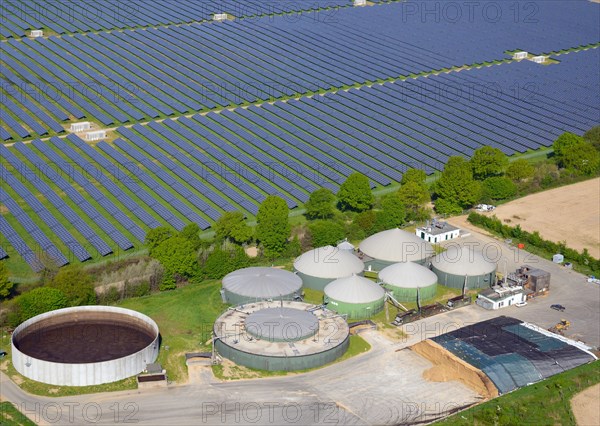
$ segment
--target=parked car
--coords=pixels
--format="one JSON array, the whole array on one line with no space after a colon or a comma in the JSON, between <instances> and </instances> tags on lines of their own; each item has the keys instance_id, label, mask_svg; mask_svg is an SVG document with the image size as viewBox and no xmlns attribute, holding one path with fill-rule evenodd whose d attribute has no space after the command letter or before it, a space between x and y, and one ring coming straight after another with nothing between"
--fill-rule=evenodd
<instances>
[{"instance_id":1,"label":"parked car","mask_svg":"<svg viewBox=\"0 0 600 426\"><path fill-rule=\"evenodd\" d=\"M521 302L515 303L515 306L519 307L523 307L527 305L527 303L528 302L525 301Z\"/></svg>"},{"instance_id":2,"label":"parked car","mask_svg":"<svg viewBox=\"0 0 600 426\"><path fill-rule=\"evenodd\" d=\"M559 311L565 311L566 308L563 306L559 304L554 304L550 306L552 310L553 309Z\"/></svg>"}]
</instances>

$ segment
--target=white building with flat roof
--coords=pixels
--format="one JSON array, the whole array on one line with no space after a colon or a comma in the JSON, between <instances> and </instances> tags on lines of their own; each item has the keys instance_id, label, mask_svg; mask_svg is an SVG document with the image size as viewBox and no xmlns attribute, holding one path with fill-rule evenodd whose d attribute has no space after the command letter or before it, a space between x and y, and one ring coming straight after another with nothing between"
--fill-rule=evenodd
<instances>
[{"instance_id":1,"label":"white building with flat roof","mask_svg":"<svg viewBox=\"0 0 600 426\"><path fill-rule=\"evenodd\" d=\"M426 225L415 230L415 234L420 238L430 243L438 243L456 238L460 235L460 229L453 226L447 223L434 219L430 222L428 221Z\"/></svg>"},{"instance_id":2,"label":"white building with flat roof","mask_svg":"<svg viewBox=\"0 0 600 426\"><path fill-rule=\"evenodd\" d=\"M495 310L526 301L526 296L523 287L519 286L510 287L508 288L496 286L492 288L484 290L477 295L476 304L486 309Z\"/></svg>"}]
</instances>

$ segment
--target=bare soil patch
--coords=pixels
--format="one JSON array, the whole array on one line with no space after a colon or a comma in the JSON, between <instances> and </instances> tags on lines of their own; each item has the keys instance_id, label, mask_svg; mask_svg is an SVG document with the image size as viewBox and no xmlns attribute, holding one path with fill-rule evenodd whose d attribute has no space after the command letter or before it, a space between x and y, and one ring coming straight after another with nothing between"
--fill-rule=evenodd
<instances>
[{"instance_id":1,"label":"bare soil patch","mask_svg":"<svg viewBox=\"0 0 600 426\"><path fill-rule=\"evenodd\" d=\"M529 232L538 231L543 238L555 242L566 241L568 247L581 251L586 247L592 257L600 259L600 177L586 181L530 195L499 206L492 212L483 214L495 215L506 224L512 226L519 224L521 228ZM482 229L475 227L466 220L467 216L459 216L448 219L450 223L464 229L470 229L486 235L492 235Z\"/></svg>"},{"instance_id":2,"label":"bare soil patch","mask_svg":"<svg viewBox=\"0 0 600 426\"><path fill-rule=\"evenodd\" d=\"M600 425L600 383L599 383L575 395L571 400L571 407L578 426L595 426Z\"/></svg>"}]
</instances>

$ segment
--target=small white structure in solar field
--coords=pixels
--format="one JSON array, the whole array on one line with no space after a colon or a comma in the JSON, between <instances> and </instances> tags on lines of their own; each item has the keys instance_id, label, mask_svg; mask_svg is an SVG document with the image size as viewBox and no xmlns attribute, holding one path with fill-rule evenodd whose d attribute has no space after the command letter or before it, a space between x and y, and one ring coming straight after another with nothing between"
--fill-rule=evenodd
<instances>
[{"instance_id":1,"label":"small white structure in solar field","mask_svg":"<svg viewBox=\"0 0 600 426\"><path fill-rule=\"evenodd\" d=\"M216 21L223 21L228 19L228 15L225 13L218 13L213 15L213 20Z\"/></svg>"},{"instance_id":2,"label":"small white structure in solar field","mask_svg":"<svg viewBox=\"0 0 600 426\"><path fill-rule=\"evenodd\" d=\"M366 0L354 0L354 6L366 6Z\"/></svg>"},{"instance_id":3,"label":"small white structure in solar field","mask_svg":"<svg viewBox=\"0 0 600 426\"><path fill-rule=\"evenodd\" d=\"M30 36L35 38L36 37L43 37L43 31L41 30L32 30Z\"/></svg>"},{"instance_id":4,"label":"small white structure in solar field","mask_svg":"<svg viewBox=\"0 0 600 426\"><path fill-rule=\"evenodd\" d=\"M545 63L547 59L547 57L543 56L536 56L532 58L533 62L538 63Z\"/></svg>"},{"instance_id":5,"label":"small white structure in solar field","mask_svg":"<svg viewBox=\"0 0 600 426\"><path fill-rule=\"evenodd\" d=\"M80 122L78 123L72 123L70 127L70 131L73 132L80 132L88 130L92 129L91 128L91 123L89 122Z\"/></svg>"},{"instance_id":6,"label":"small white structure in solar field","mask_svg":"<svg viewBox=\"0 0 600 426\"><path fill-rule=\"evenodd\" d=\"M85 136L85 140L90 141L94 141L104 139L106 138L106 131L104 130L96 130L98 131L87 132Z\"/></svg>"},{"instance_id":7,"label":"small white structure in solar field","mask_svg":"<svg viewBox=\"0 0 600 426\"><path fill-rule=\"evenodd\" d=\"M525 59L528 57L528 52L522 51L518 52L515 52L513 56L513 60L514 59L518 60Z\"/></svg>"}]
</instances>

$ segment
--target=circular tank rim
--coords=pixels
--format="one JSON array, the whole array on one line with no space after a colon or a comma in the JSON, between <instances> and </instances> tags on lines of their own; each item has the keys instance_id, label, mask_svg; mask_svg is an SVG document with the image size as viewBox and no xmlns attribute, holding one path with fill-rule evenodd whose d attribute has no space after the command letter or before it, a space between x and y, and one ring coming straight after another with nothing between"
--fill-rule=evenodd
<instances>
[{"instance_id":1,"label":"circular tank rim","mask_svg":"<svg viewBox=\"0 0 600 426\"><path fill-rule=\"evenodd\" d=\"M107 363L134 356L143 352L158 342L159 336L159 330L158 326L154 320L146 315L136 311L124 308L96 305L91 305L87 306L83 306L64 308L51 311L41 314L27 320L19 325L13 332L11 336L11 355L16 352L31 359L54 365L74 365L78 366L93 365ZM67 313L97 311L111 312L136 317L143 320L152 327L155 334L151 343L147 346L139 351L133 352L124 356L103 361L84 363L74 363L50 361L33 357L22 351L17 348L14 342L14 338L23 330L45 319L57 316L67 315Z\"/></svg>"}]
</instances>

